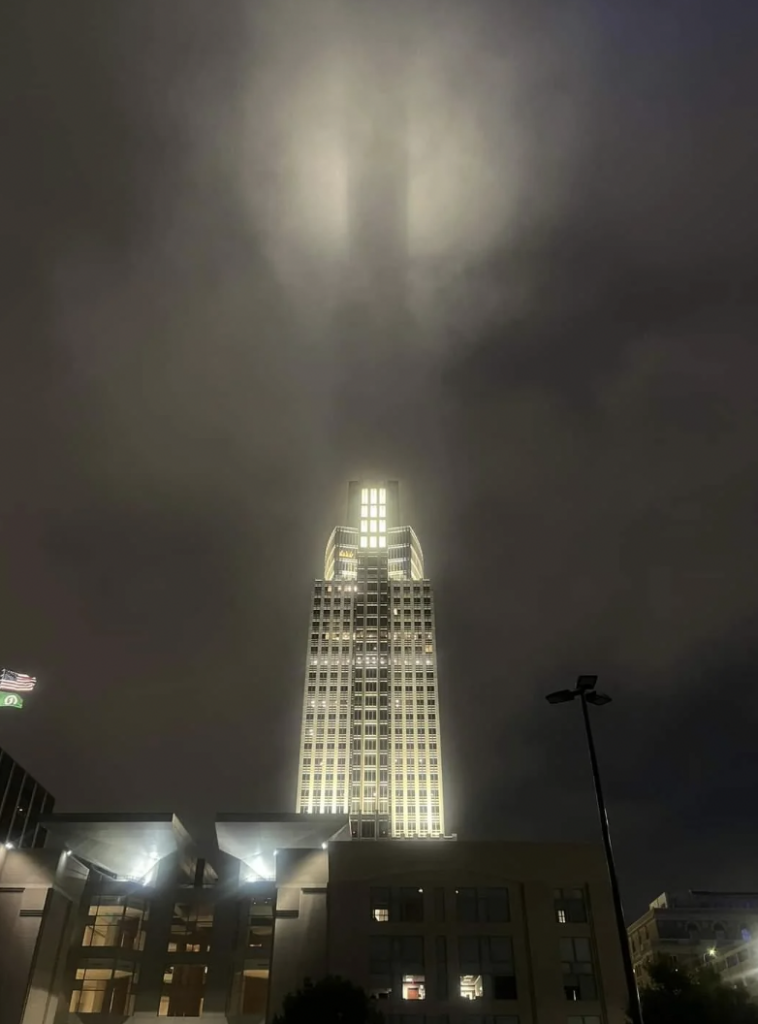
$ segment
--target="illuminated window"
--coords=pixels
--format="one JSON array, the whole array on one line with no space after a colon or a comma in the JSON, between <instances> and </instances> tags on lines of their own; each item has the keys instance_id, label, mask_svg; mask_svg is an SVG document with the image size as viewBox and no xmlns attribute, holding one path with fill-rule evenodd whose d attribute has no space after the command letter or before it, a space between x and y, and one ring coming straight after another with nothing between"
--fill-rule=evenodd
<instances>
[{"instance_id":1,"label":"illuminated window","mask_svg":"<svg viewBox=\"0 0 758 1024\"><path fill-rule=\"evenodd\" d=\"M462 997L469 1000L483 999L508 1000L517 998L517 990L511 938L507 936L485 936L468 935L459 937L459 962L461 973L459 980L459 990Z\"/></svg>"},{"instance_id":2,"label":"illuminated window","mask_svg":"<svg viewBox=\"0 0 758 1024\"><path fill-rule=\"evenodd\" d=\"M93 961L97 966L87 966L77 969L75 985L70 998L69 1011L80 1013L110 1013L127 1016L133 1012L135 986L138 979L137 969L133 964L103 961Z\"/></svg>"},{"instance_id":3,"label":"illuminated window","mask_svg":"<svg viewBox=\"0 0 758 1024\"><path fill-rule=\"evenodd\" d=\"M364 548L368 547L368 538L365 536L361 536L360 539L360 548Z\"/></svg>"},{"instance_id":4,"label":"illuminated window","mask_svg":"<svg viewBox=\"0 0 758 1024\"><path fill-rule=\"evenodd\" d=\"M382 548L386 548L386 536L380 536L379 539L379 547Z\"/></svg>"},{"instance_id":5,"label":"illuminated window","mask_svg":"<svg viewBox=\"0 0 758 1024\"><path fill-rule=\"evenodd\" d=\"M376 533L377 531L377 520L375 519L371 519L370 522L369 528L371 533Z\"/></svg>"},{"instance_id":6,"label":"illuminated window","mask_svg":"<svg viewBox=\"0 0 758 1024\"><path fill-rule=\"evenodd\" d=\"M460 975L460 994L462 998L469 1000L475 1000L483 998L484 991L482 977L479 975Z\"/></svg>"},{"instance_id":7,"label":"illuminated window","mask_svg":"<svg viewBox=\"0 0 758 1024\"><path fill-rule=\"evenodd\" d=\"M82 942L83 946L107 946L133 950L143 950L145 936L143 923L146 918L146 911L143 901L136 899L129 900L122 903L114 902L112 898L90 906L88 918Z\"/></svg>"},{"instance_id":8,"label":"illuminated window","mask_svg":"<svg viewBox=\"0 0 758 1024\"><path fill-rule=\"evenodd\" d=\"M364 504L368 501L368 490L367 488L363 488L361 494L361 499Z\"/></svg>"},{"instance_id":9,"label":"illuminated window","mask_svg":"<svg viewBox=\"0 0 758 1024\"><path fill-rule=\"evenodd\" d=\"M376 548L377 546L377 537L372 535L369 539L369 547L372 548Z\"/></svg>"},{"instance_id":10,"label":"illuminated window","mask_svg":"<svg viewBox=\"0 0 758 1024\"><path fill-rule=\"evenodd\" d=\"M386 520L384 519L380 519L379 522L379 532L382 533L386 533Z\"/></svg>"},{"instance_id":11,"label":"illuminated window","mask_svg":"<svg viewBox=\"0 0 758 1024\"><path fill-rule=\"evenodd\" d=\"M380 503L385 503L386 501L386 489L380 487L379 492L379 499Z\"/></svg>"},{"instance_id":12,"label":"illuminated window","mask_svg":"<svg viewBox=\"0 0 758 1024\"><path fill-rule=\"evenodd\" d=\"M372 504L377 504L377 489L373 487L370 491L370 500Z\"/></svg>"},{"instance_id":13,"label":"illuminated window","mask_svg":"<svg viewBox=\"0 0 758 1024\"><path fill-rule=\"evenodd\" d=\"M403 975L402 982L402 996L403 1000L421 1000L425 999L425 975Z\"/></svg>"},{"instance_id":14,"label":"illuminated window","mask_svg":"<svg viewBox=\"0 0 758 1024\"><path fill-rule=\"evenodd\" d=\"M372 888L371 893L371 915L372 919L378 922L388 922L390 919L390 892L389 888Z\"/></svg>"}]
</instances>

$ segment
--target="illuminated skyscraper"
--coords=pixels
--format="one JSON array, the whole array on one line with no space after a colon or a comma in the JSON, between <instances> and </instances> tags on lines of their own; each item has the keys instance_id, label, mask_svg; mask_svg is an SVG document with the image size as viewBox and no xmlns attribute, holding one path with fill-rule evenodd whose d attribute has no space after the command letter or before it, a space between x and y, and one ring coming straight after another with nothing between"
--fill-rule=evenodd
<instances>
[{"instance_id":1,"label":"illuminated skyscraper","mask_svg":"<svg viewBox=\"0 0 758 1024\"><path fill-rule=\"evenodd\" d=\"M354 838L439 837L445 834L433 590L425 577L422 549L412 527L400 525L399 484L392 482L350 482L348 492L347 525L335 527L326 545L324 578L314 583L309 649L306 664L301 743L296 810L302 813L349 813Z\"/></svg>"}]
</instances>

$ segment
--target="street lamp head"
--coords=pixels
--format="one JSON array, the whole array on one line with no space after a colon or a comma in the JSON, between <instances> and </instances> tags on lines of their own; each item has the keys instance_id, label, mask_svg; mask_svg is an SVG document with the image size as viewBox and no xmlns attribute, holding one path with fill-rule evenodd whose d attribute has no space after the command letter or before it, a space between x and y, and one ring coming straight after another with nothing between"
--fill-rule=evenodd
<instances>
[{"instance_id":1,"label":"street lamp head","mask_svg":"<svg viewBox=\"0 0 758 1024\"><path fill-rule=\"evenodd\" d=\"M593 691L586 694L586 701L596 706L603 706L611 702L612 699L609 695Z\"/></svg>"},{"instance_id":2,"label":"street lamp head","mask_svg":"<svg viewBox=\"0 0 758 1024\"><path fill-rule=\"evenodd\" d=\"M575 697L574 691L566 689L551 693L546 696L546 700L551 704L559 704L572 701Z\"/></svg>"},{"instance_id":3,"label":"street lamp head","mask_svg":"<svg viewBox=\"0 0 758 1024\"><path fill-rule=\"evenodd\" d=\"M577 680L577 690L582 691L586 691L593 690L596 685L598 677L597 675L580 675Z\"/></svg>"}]
</instances>

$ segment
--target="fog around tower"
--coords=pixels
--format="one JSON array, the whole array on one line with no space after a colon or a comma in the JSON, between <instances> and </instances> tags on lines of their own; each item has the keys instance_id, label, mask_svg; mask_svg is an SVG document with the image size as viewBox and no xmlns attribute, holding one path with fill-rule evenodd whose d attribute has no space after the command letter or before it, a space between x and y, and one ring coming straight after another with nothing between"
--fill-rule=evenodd
<instances>
[{"instance_id":1,"label":"fog around tower","mask_svg":"<svg viewBox=\"0 0 758 1024\"><path fill-rule=\"evenodd\" d=\"M462 834L583 838L595 835L587 773L571 722L541 699L578 672L597 671L615 700L597 724L616 844L638 906L665 871L684 885L753 884L744 816L755 720L756 387L754 53L758 14L750 4L641 0L627 9L598 1L384 3L82 3L20 7L6 16L2 103L6 145L0 172L6 245L0 360L5 428L0 442L2 662L39 676L34 713L7 724L3 743L60 796L60 807L274 809L288 804L295 770L308 592L351 477L400 477L435 587L449 820ZM380 109L381 53L388 53L386 81L408 106L388 121L382 150L403 135L409 188L401 259L370 239L400 239L372 190L361 195L367 248L354 249L342 114L349 99L351 130ZM667 848L655 880L639 864L653 840ZM702 835L702 806L708 805L720 826ZM375 18L368 38L354 27L363 15ZM357 53L368 54L370 73L362 79ZM406 50L397 66L397 18ZM714 699L728 685L731 704Z\"/></svg>"}]
</instances>

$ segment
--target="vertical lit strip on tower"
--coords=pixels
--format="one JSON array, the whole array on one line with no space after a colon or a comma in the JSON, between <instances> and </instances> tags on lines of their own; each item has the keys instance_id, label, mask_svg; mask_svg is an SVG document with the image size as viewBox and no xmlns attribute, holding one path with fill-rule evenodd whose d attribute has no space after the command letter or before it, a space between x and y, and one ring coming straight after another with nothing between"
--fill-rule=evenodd
<instances>
[{"instance_id":1,"label":"vertical lit strip on tower","mask_svg":"<svg viewBox=\"0 0 758 1024\"><path fill-rule=\"evenodd\" d=\"M445 835L433 594L430 582L424 578L422 549L411 526L398 526L398 484L393 482L351 483L348 501L348 525L336 527L327 543L324 578L314 583L309 649L306 663L298 787L296 810L302 813L349 813L354 838L437 837Z\"/></svg>"},{"instance_id":2,"label":"vertical lit strip on tower","mask_svg":"<svg viewBox=\"0 0 758 1024\"><path fill-rule=\"evenodd\" d=\"M360 529L360 549L385 549L387 545L387 492L385 487L362 487L361 492Z\"/></svg>"}]
</instances>

